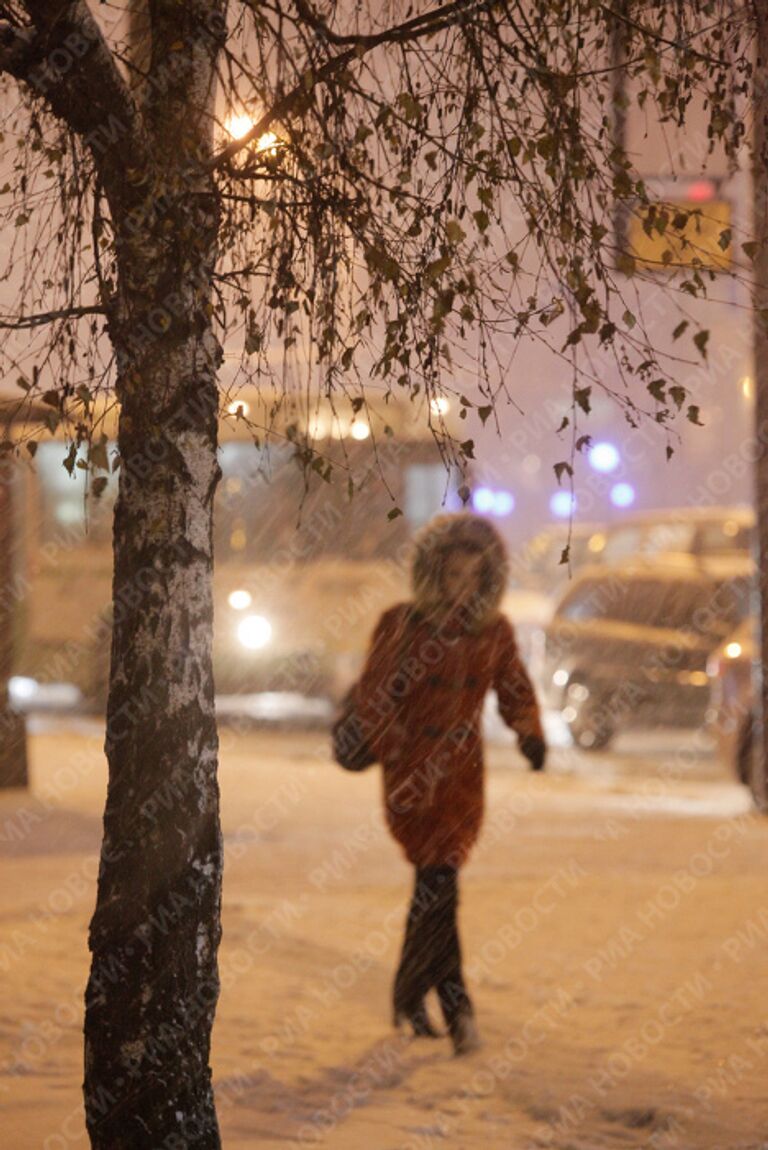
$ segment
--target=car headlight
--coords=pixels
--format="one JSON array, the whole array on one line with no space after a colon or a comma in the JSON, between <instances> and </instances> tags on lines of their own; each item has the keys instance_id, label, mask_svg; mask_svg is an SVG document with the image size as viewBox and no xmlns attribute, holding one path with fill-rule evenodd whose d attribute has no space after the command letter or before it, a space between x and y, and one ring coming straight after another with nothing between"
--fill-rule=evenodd
<instances>
[{"instance_id":1,"label":"car headlight","mask_svg":"<svg viewBox=\"0 0 768 1150\"><path fill-rule=\"evenodd\" d=\"M263 648L270 642L272 635L272 627L270 623L263 615L247 615L239 624L237 628L237 638L244 647L254 650Z\"/></svg>"},{"instance_id":2,"label":"car headlight","mask_svg":"<svg viewBox=\"0 0 768 1150\"><path fill-rule=\"evenodd\" d=\"M229 606L233 609L238 611L247 609L251 605L252 597L250 593L246 590L240 589L236 589L231 592L228 597Z\"/></svg>"}]
</instances>

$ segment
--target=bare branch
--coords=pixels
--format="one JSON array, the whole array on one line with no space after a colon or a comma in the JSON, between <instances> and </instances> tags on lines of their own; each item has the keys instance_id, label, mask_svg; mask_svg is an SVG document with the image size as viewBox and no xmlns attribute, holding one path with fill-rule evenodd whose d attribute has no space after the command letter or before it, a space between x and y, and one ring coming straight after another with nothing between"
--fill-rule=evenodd
<instances>
[{"instance_id":1,"label":"bare branch","mask_svg":"<svg viewBox=\"0 0 768 1150\"><path fill-rule=\"evenodd\" d=\"M643 24L630 18L627 13L604 3L602 9L606 16L613 20L621 23L639 33L646 39L661 44L677 53L686 50L699 60L719 68L723 66L724 60L699 51L692 44L695 35L700 35L702 30L698 29L684 41L676 40L666 37Z\"/></svg>"},{"instance_id":2,"label":"bare branch","mask_svg":"<svg viewBox=\"0 0 768 1150\"><path fill-rule=\"evenodd\" d=\"M422 14L384 31L367 35L341 34L334 33L322 19L312 9L307 0L295 0L297 11L310 27L329 42L339 46L350 45L360 48L371 48L387 42L401 42L414 39L418 37L451 25L466 14L489 10L492 4L476 0L455 0L451 3L440 6L429 12Z\"/></svg>"},{"instance_id":3,"label":"bare branch","mask_svg":"<svg viewBox=\"0 0 768 1150\"><path fill-rule=\"evenodd\" d=\"M257 140L268 131L271 125L301 106L309 91L341 72L354 60L360 60L375 48L385 44L413 42L421 38L452 27L468 16L487 11L494 6L495 0L457 0L376 34L356 36L337 36L329 31L319 18L315 18L327 39L334 44L351 44L350 48L329 60L313 73L307 73L296 86L273 106L249 131L220 150L211 160L209 166L212 171L219 168L239 152ZM299 1L298 8L306 7Z\"/></svg>"},{"instance_id":4,"label":"bare branch","mask_svg":"<svg viewBox=\"0 0 768 1150\"><path fill-rule=\"evenodd\" d=\"M22 316L12 321L0 319L0 329L11 330L24 330L65 319L81 318L87 315L107 315L106 308L99 306L79 306L47 312L29 316Z\"/></svg>"}]
</instances>

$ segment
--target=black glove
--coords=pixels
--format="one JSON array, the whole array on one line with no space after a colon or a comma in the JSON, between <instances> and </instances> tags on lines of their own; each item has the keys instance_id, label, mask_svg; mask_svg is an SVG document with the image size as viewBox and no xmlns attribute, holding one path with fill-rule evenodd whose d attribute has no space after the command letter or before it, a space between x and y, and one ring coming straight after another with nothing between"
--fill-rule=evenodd
<instances>
[{"instance_id":1,"label":"black glove","mask_svg":"<svg viewBox=\"0 0 768 1150\"><path fill-rule=\"evenodd\" d=\"M534 735L530 735L521 739L519 744L520 750L524 757L529 760L531 770L536 771L542 771L544 767L547 747L544 741L541 737Z\"/></svg>"}]
</instances>

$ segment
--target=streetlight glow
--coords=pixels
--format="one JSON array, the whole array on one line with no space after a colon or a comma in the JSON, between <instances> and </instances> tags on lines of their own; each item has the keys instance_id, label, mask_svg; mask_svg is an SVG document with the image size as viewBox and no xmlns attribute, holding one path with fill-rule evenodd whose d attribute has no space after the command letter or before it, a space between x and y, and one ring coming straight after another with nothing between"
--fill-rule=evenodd
<instances>
[{"instance_id":1,"label":"streetlight glow","mask_svg":"<svg viewBox=\"0 0 768 1150\"><path fill-rule=\"evenodd\" d=\"M483 513L487 513L493 510L495 499L494 492L490 489L486 487L480 487L475 490L472 495L472 505L476 512Z\"/></svg>"},{"instance_id":2,"label":"streetlight glow","mask_svg":"<svg viewBox=\"0 0 768 1150\"><path fill-rule=\"evenodd\" d=\"M246 402L239 400L229 403L226 409L228 413L235 416L239 414L242 417L247 417L250 411L250 407Z\"/></svg>"},{"instance_id":3,"label":"streetlight glow","mask_svg":"<svg viewBox=\"0 0 768 1150\"><path fill-rule=\"evenodd\" d=\"M243 589L238 589L231 592L228 597L228 604L235 610L242 610L246 609L251 605L252 597L248 591Z\"/></svg>"},{"instance_id":4,"label":"streetlight glow","mask_svg":"<svg viewBox=\"0 0 768 1150\"><path fill-rule=\"evenodd\" d=\"M262 135L256 142L256 152L267 152L271 155L275 156L282 142L276 134L270 131Z\"/></svg>"},{"instance_id":5,"label":"streetlight glow","mask_svg":"<svg viewBox=\"0 0 768 1150\"><path fill-rule=\"evenodd\" d=\"M233 114L226 119L224 125L227 134L235 140L243 139L255 126L256 121L248 114ZM274 157L284 142L272 131L268 131L259 137L253 146L257 153L266 153Z\"/></svg>"},{"instance_id":6,"label":"streetlight glow","mask_svg":"<svg viewBox=\"0 0 768 1150\"><path fill-rule=\"evenodd\" d=\"M233 114L225 120L225 129L230 136L234 139L241 139L254 127L254 121L246 114Z\"/></svg>"},{"instance_id":7,"label":"streetlight glow","mask_svg":"<svg viewBox=\"0 0 768 1150\"><path fill-rule=\"evenodd\" d=\"M550 509L553 515L559 518L567 518L576 510L576 498L568 492L563 491L559 491L554 493L550 499Z\"/></svg>"},{"instance_id":8,"label":"streetlight glow","mask_svg":"<svg viewBox=\"0 0 768 1150\"><path fill-rule=\"evenodd\" d=\"M242 620L237 629L237 636L241 644L249 649L261 649L269 643L272 636L272 626L265 617L258 615L249 615Z\"/></svg>"},{"instance_id":9,"label":"streetlight glow","mask_svg":"<svg viewBox=\"0 0 768 1150\"><path fill-rule=\"evenodd\" d=\"M627 483L618 483L612 487L610 494L611 502L617 507L622 508L630 506L635 502L635 490L631 484Z\"/></svg>"},{"instance_id":10,"label":"streetlight glow","mask_svg":"<svg viewBox=\"0 0 768 1150\"><path fill-rule=\"evenodd\" d=\"M601 442L596 444L590 449L588 457L590 465L597 471L604 473L608 473L613 471L618 467L620 460L620 456L617 449L613 444L606 442Z\"/></svg>"}]
</instances>

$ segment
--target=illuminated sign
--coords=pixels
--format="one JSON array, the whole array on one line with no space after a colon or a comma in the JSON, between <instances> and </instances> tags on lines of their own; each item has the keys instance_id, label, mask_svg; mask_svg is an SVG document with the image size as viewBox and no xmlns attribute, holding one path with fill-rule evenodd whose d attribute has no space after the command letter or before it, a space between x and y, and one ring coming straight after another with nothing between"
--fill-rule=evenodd
<instances>
[{"instance_id":1,"label":"illuminated sign","mask_svg":"<svg viewBox=\"0 0 768 1150\"><path fill-rule=\"evenodd\" d=\"M727 193L727 182L722 177L668 178L648 174L642 179L650 202L619 200L615 206L615 224L618 252L616 269L630 276L635 269L649 270L684 269L728 270L732 261L732 205Z\"/></svg>"},{"instance_id":2,"label":"illuminated sign","mask_svg":"<svg viewBox=\"0 0 768 1150\"><path fill-rule=\"evenodd\" d=\"M730 267L732 255L731 234L731 203L721 198L703 199L699 185L690 186L687 198L669 200L651 205L637 205L625 214L623 220L621 249L637 263L646 268L661 270L679 267L725 270Z\"/></svg>"}]
</instances>

